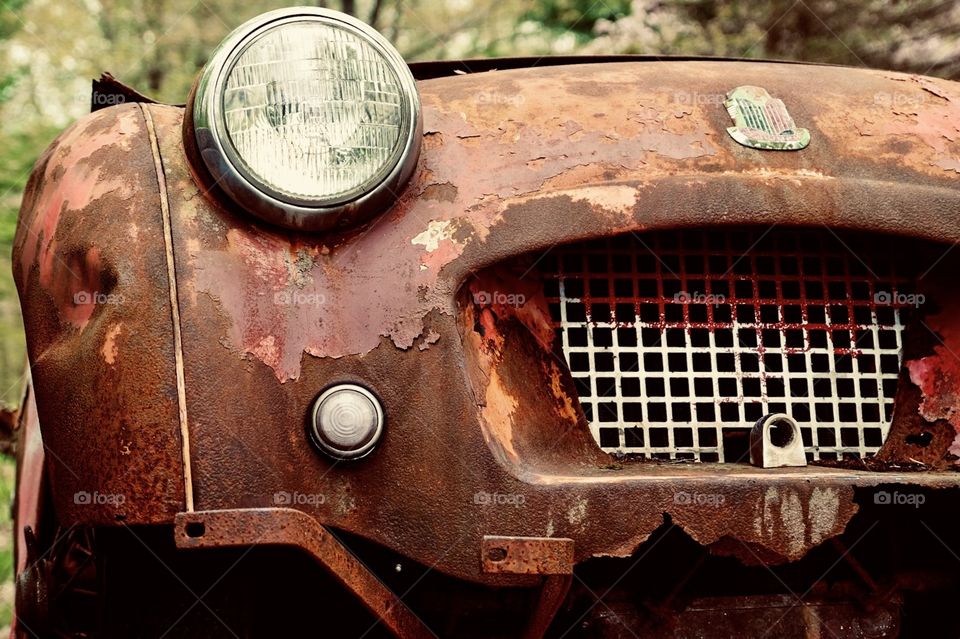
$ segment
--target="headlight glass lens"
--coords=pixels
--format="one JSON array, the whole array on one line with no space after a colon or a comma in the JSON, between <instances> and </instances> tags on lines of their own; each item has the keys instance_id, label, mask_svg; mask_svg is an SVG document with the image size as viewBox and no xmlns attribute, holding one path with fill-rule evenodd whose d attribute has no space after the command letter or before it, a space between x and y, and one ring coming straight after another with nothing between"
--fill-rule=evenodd
<instances>
[{"instance_id":1,"label":"headlight glass lens","mask_svg":"<svg viewBox=\"0 0 960 639\"><path fill-rule=\"evenodd\" d=\"M350 200L382 180L394 168L405 144L404 101L400 77L379 50L361 34L318 21L301 21L279 24L262 32L238 54L227 74L222 97L223 122L237 161L248 178L285 199L330 205Z\"/></svg>"}]
</instances>

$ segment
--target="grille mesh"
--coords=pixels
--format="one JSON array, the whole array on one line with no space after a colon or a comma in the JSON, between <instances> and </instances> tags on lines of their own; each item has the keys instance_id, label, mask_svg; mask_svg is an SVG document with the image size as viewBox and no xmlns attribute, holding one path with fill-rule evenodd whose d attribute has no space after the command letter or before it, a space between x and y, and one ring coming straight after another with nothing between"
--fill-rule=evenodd
<instances>
[{"instance_id":1,"label":"grille mesh","mask_svg":"<svg viewBox=\"0 0 960 639\"><path fill-rule=\"evenodd\" d=\"M658 458L709 461L742 461L746 453L746 430L765 413L786 412L799 423L809 460L867 456L880 448L889 429L901 357L903 322L911 280L895 273L894 259L870 257L830 232L779 230L773 231L695 231L621 236L551 251L540 263L547 301L593 435L605 451Z\"/></svg>"}]
</instances>

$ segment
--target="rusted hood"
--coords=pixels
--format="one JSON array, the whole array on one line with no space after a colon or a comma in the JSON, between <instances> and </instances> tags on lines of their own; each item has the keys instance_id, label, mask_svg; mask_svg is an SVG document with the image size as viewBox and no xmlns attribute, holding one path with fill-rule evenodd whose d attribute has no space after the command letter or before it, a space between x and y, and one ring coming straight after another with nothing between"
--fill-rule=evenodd
<instances>
[{"instance_id":1,"label":"rusted hood","mask_svg":"<svg viewBox=\"0 0 960 639\"><path fill-rule=\"evenodd\" d=\"M224 245L183 255L199 269L193 287L218 299L230 322L229 340L235 349L268 363L281 381L299 376L301 356L337 357L368 353L384 336L405 350L425 339L423 318L431 309L451 313L452 291L473 268L507 255L598 234L664 226L736 223L805 223L876 229L951 241L957 233L957 181L960 176L960 87L953 83L883 72L775 64L713 62L599 64L486 73L420 82L426 128L420 170L396 206L360 232L338 237L296 237L261 228L253 235L240 225L222 230ZM723 103L726 92L744 83L761 86L785 101L798 125L811 130L812 143L801 152L760 151L740 146L725 131L732 123ZM273 294L287 294L307 300L342 300L344 304L315 304L310 314L292 316L274 303ZM226 272L237 274L233 286L222 281ZM586 211L604 212L592 220Z\"/></svg>"}]
</instances>

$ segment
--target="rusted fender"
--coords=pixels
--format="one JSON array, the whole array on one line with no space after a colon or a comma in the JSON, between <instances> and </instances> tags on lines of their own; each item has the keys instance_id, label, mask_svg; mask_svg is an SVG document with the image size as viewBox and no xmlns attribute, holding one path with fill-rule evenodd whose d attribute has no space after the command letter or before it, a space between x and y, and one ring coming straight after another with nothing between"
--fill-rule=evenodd
<instances>
[{"instance_id":1,"label":"rusted fender","mask_svg":"<svg viewBox=\"0 0 960 639\"><path fill-rule=\"evenodd\" d=\"M156 166L142 110L138 105L125 105L95 113L66 130L37 162L25 192L14 245L13 269L21 301L38 412L55 509L62 521L149 523L167 521L184 507L184 481L178 425L171 312Z\"/></svg>"}]
</instances>

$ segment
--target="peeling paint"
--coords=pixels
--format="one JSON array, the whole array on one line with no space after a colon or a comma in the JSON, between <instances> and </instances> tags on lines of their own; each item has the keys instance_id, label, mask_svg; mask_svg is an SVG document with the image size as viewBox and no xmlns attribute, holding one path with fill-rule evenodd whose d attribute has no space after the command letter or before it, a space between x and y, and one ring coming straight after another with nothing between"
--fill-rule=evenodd
<instances>
[{"instance_id":1,"label":"peeling paint","mask_svg":"<svg viewBox=\"0 0 960 639\"><path fill-rule=\"evenodd\" d=\"M582 498L578 498L575 503L571 506L567 512L567 519L569 523L581 528L587 517L588 509L588 503L586 499Z\"/></svg>"},{"instance_id":2,"label":"peeling paint","mask_svg":"<svg viewBox=\"0 0 960 639\"><path fill-rule=\"evenodd\" d=\"M436 344L440 339L441 335L434 330L430 328L426 333L418 346L419 351L423 351L428 350L432 344Z\"/></svg>"},{"instance_id":3,"label":"peeling paint","mask_svg":"<svg viewBox=\"0 0 960 639\"><path fill-rule=\"evenodd\" d=\"M960 156L960 102L952 99L957 93L954 84L923 77L898 74L880 74L887 82L886 86L877 84L873 98L858 105L852 105L839 116L827 115L831 108L830 101L838 98L835 92L822 92L822 106L815 118L818 125L833 139L844 139L843 127L851 127L860 133L859 139L849 139L842 149L845 154L865 159L895 161L898 157L904 167L934 175L953 170L954 158ZM891 85L888 81L898 82L901 86Z\"/></svg>"},{"instance_id":4,"label":"peeling paint","mask_svg":"<svg viewBox=\"0 0 960 639\"><path fill-rule=\"evenodd\" d=\"M486 390L485 403L483 410L485 421L489 428L496 428L497 432L491 434L496 440L502 450L514 463L520 460L513 444L512 425L512 418L519 405L517 399L503 392L499 375L495 369L491 373L490 382Z\"/></svg>"},{"instance_id":5,"label":"peeling paint","mask_svg":"<svg viewBox=\"0 0 960 639\"><path fill-rule=\"evenodd\" d=\"M423 318L434 310L451 316L457 274L469 267L463 255L488 252L486 245L518 211L553 208L553 224L567 219L565 196L576 207L585 206L598 219L607 218L607 234L643 228L652 202L667 183L685 175L689 192L711 188L720 179L764 179L771 194L817 182L839 182L847 168L817 136L836 140L857 155L861 148L850 144L850 129L836 126L859 120L855 107L863 98L847 81L827 82L844 90L822 106L816 91L803 91L804 83L824 84L824 74L847 78L853 71L820 69L786 80L777 66L751 65L751 69L769 90L784 97L806 122L802 107L832 117L815 128L812 146L791 159L739 150L724 132L726 114L720 104L678 104L673 97L694 82L703 90L721 94L730 87L722 64L683 63L668 78L641 64L595 65L588 83L605 96L602 106L587 100L562 67L429 80L421 83L425 134L420 166L405 195L363 233L320 244L320 238L296 238L257 227L256 240L239 238L250 230L211 228L209 233L230 238L226 247L206 246L200 219L221 225L191 182L174 179L171 185L183 198L178 214L185 229L196 229L184 240L195 277L183 286L194 303L202 292L216 300L233 325L228 336L232 351L267 362L281 380L299 378L302 355L337 358L371 352L385 336L402 350L416 345L424 330ZM253 291L283 291L291 285L336 301L351 300L353 322L345 319L342 303L279 309ZM523 96L507 113L478 104L475 95L495 90L510 81ZM548 218L540 218L540 237L575 239L580 223L562 231L549 228ZM953 104L942 100L937 113L925 117L952 127ZM308 252L314 265L289 271L289 259L299 251ZM933 142L933 138L905 122L898 136ZM905 84L863 72L857 76L880 86ZM892 132L873 127L871 140ZM234 273L235 285L217 274ZM903 165L901 152L889 161ZM870 147L870 162L881 157ZM711 197L712 207L724 199Z\"/></svg>"},{"instance_id":6,"label":"peeling paint","mask_svg":"<svg viewBox=\"0 0 960 639\"><path fill-rule=\"evenodd\" d=\"M911 382L921 389L923 396L919 409L922 416L929 422L944 420L954 425L958 432L948 452L960 457L960 396L955 389L960 388L960 363L957 362L955 354L949 351L947 347L939 345L934 347L934 355L907 362L906 367L909 372Z\"/></svg>"},{"instance_id":7,"label":"peeling paint","mask_svg":"<svg viewBox=\"0 0 960 639\"><path fill-rule=\"evenodd\" d=\"M835 489L814 487L809 502L809 539L811 544L818 545L829 537L836 535L838 528L838 516L840 509L840 498L839 491Z\"/></svg>"},{"instance_id":8,"label":"peeling paint","mask_svg":"<svg viewBox=\"0 0 960 639\"><path fill-rule=\"evenodd\" d=\"M146 525L170 520L184 506L183 458L178 436L174 352L158 180L148 127L139 104L122 104L90 114L66 130L39 159L25 190L14 245L12 265L21 303L44 448L54 452L44 463L45 476L57 489L50 492L51 504L63 522L116 526L118 513L131 525ZM112 505L77 505L72 496L81 490L127 495L121 513Z\"/></svg>"},{"instance_id":9,"label":"peeling paint","mask_svg":"<svg viewBox=\"0 0 960 639\"><path fill-rule=\"evenodd\" d=\"M107 331L104 343L101 349L101 354L108 365L112 365L116 362L118 351L117 339L122 330L122 322L111 325Z\"/></svg>"},{"instance_id":10,"label":"peeling paint","mask_svg":"<svg viewBox=\"0 0 960 639\"><path fill-rule=\"evenodd\" d=\"M447 221L431 221L425 231L413 238L412 243L423 246L427 253L431 253L437 250L441 242L452 239L452 233L451 222Z\"/></svg>"}]
</instances>

